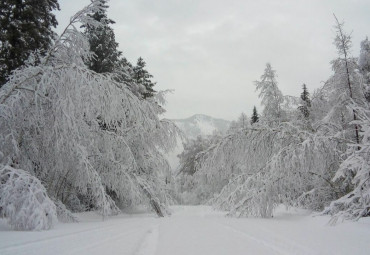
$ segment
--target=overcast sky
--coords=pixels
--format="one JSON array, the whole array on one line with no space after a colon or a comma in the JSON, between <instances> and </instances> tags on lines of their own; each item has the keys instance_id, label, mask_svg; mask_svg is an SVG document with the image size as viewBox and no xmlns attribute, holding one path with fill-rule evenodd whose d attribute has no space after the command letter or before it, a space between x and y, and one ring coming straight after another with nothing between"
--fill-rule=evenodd
<instances>
[{"instance_id":1,"label":"overcast sky","mask_svg":"<svg viewBox=\"0 0 370 255\"><path fill-rule=\"evenodd\" d=\"M253 81L259 79L264 70L266 62L270 62L278 75L279 86L283 94L297 96L301 93L301 84L305 82L311 92L331 75L330 61L336 57L336 50L332 42L335 35L333 28L334 23L333 12L341 20L345 21L345 30L353 32L353 56L358 56L360 43L370 32L370 0L192 0L110 0L109 4L108 16L116 22L113 26L119 47L125 57L133 63L141 56L147 63L148 70L158 83L155 88L158 90L173 89L174 93L168 96L167 113L164 117L173 118L185 118L197 113L201 113L229 120L235 119L244 111L249 117L254 105L260 105ZM59 0L61 11L57 13L59 24L58 32L65 26L70 16L90 2L89 0Z\"/></svg>"}]
</instances>

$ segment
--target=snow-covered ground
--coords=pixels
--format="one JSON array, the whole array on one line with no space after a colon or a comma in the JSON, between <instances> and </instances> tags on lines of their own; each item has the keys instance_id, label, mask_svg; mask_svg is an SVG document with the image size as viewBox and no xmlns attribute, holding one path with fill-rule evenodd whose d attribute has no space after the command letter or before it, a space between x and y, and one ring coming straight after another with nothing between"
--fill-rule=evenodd
<instances>
[{"instance_id":1,"label":"snow-covered ground","mask_svg":"<svg viewBox=\"0 0 370 255\"><path fill-rule=\"evenodd\" d=\"M215 211L206 206L174 206L172 217L159 218L149 214L122 215L110 218L105 220L93 213L80 214L81 223L59 224L51 231L31 232L11 231L6 225L4 220L0 220L0 254L19 254L36 255L49 254L55 255L62 254L92 254L106 255L121 254L144 255L204 255L291 254L369 254L370 248L370 219L363 219L358 222L347 222L332 226L326 225L330 218L321 216L313 217L304 211L291 209L289 212L280 208L273 219L238 219L224 217L224 213Z\"/></svg>"}]
</instances>

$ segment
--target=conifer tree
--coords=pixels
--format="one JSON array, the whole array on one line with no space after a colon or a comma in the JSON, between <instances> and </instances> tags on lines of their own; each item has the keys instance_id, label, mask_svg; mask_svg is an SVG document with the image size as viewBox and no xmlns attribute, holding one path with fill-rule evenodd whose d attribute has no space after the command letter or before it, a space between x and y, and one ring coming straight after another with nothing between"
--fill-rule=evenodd
<instances>
[{"instance_id":1,"label":"conifer tree","mask_svg":"<svg viewBox=\"0 0 370 255\"><path fill-rule=\"evenodd\" d=\"M278 87L278 84L276 80L276 71L272 69L271 64L267 63L263 74L260 81L255 81L256 89L260 91L259 97L262 98L261 104L264 106L263 113L263 120L267 122L270 126L280 122L283 116L281 115L283 114L281 105L284 101L284 97Z\"/></svg>"},{"instance_id":2,"label":"conifer tree","mask_svg":"<svg viewBox=\"0 0 370 255\"><path fill-rule=\"evenodd\" d=\"M330 100L333 105L338 105L336 108L341 110L336 113L344 117L340 118L345 121L344 127L345 129L347 123L358 120L357 114L355 110L352 110L352 114L345 116L347 106L349 105L351 101L359 102L363 100L363 89L361 85L361 78L357 71L358 67L356 59L350 56L351 46L352 46L351 35L344 31L344 23L339 22L335 15L334 15L336 22L336 36L334 40L334 45L336 46L338 53L338 58L332 61L332 63L334 74L327 83L326 87L331 90ZM359 126L355 122L354 127L354 138L357 144L360 144Z\"/></svg>"},{"instance_id":3,"label":"conifer tree","mask_svg":"<svg viewBox=\"0 0 370 255\"><path fill-rule=\"evenodd\" d=\"M0 87L6 82L7 78L13 70L23 65L33 51L38 50L44 54L50 45L54 35L51 27L56 27L57 23L55 16L51 11L60 9L57 0L20 1L10 0L1 0L0 5Z\"/></svg>"},{"instance_id":4,"label":"conifer tree","mask_svg":"<svg viewBox=\"0 0 370 255\"><path fill-rule=\"evenodd\" d=\"M88 65L90 69L98 73L115 73L114 77L116 81L125 83L132 92L141 99L145 89L142 85L137 83L134 78L134 67L126 58L122 56L122 52L117 49L119 45L116 41L114 32L110 25L115 23L114 21L108 18L106 13L108 8L107 1L103 0L100 11L89 15L92 18L100 23L102 25L97 27L92 25L85 27L85 33L89 40L90 50L95 55L94 58L88 60L86 64Z\"/></svg>"},{"instance_id":5,"label":"conifer tree","mask_svg":"<svg viewBox=\"0 0 370 255\"><path fill-rule=\"evenodd\" d=\"M359 59L359 68L364 78L364 84L365 96L368 102L370 102L370 42L366 36L365 40L361 42L361 49Z\"/></svg>"},{"instance_id":6,"label":"conifer tree","mask_svg":"<svg viewBox=\"0 0 370 255\"><path fill-rule=\"evenodd\" d=\"M255 107L254 105L253 112L251 119L251 123L253 126L253 124L258 122L259 121L259 117L257 112L256 105Z\"/></svg>"},{"instance_id":7,"label":"conifer tree","mask_svg":"<svg viewBox=\"0 0 370 255\"><path fill-rule=\"evenodd\" d=\"M115 39L115 35L113 30L109 25L115 23L114 21L108 18L106 12L108 7L105 0L102 1L103 5L101 11L91 14L91 17L102 24L101 26L86 26L85 32L88 38L90 45L90 51L94 53L95 55L93 59L89 60L87 64L90 69L98 73L113 73L118 63L120 57L122 53L118 49L118 44Z\"/></svg>"},{"instance_id":8,"label":"conifer tree","mask_svg":"<svg viewBox=\"0 0 370 255\"><path fill-rule=\"evenodd\" d=\"M144 99L148 98L153 96L155 91L153 88L156 83L151 81L152 75L145 69L146 63L143 59L144 58L139 57L137 64L133 69L134 73L134 79L136 83L145 87L145 90L142 95Z\"/></svg>"},{"instance_id":9,"label":"conifer tree","mask_svg":"<svg viewBox=\"0 0 370 255\"><path fill-rule=\"evenodd\" d=\"M303 92L301 94L302 105L298 107L305 119L306 117L306 119L310 116L310 112L309 108L311 107L311 102L309 93L307 89L306 84L303 84Z\"/></svg>"}]
</instances>

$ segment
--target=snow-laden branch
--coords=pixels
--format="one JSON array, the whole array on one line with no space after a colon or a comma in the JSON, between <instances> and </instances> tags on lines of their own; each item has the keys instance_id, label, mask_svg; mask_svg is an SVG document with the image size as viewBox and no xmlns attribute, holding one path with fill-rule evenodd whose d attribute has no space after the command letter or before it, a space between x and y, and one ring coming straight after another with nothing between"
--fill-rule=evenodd
<instances>
[{"instance_id":1,"label":"snow-laden branch","mask_svg":"<svg viewBox=\"0 0 370 255\"><path fill-rule=\"evenodd\" d=\"M102 1L93 1L90 5L72 17L70 23L45 57L40 57L41 61L37 64L31 62L14 72L7 83L0 89L0 163L7 167L22 169L44 183L49 197L66 205L68 209L74 210L97 209L104 215L110 215L119 212L118 206L123 207L141 203L154 203L164 211L168 197L165 179L170 173L169 165L160 151L167 151L175 145L177 128L168 121L159 119L159 115L165 111L159 104L164 104L163 95L146 100L136 97L125 84L116 81L114 74L99 74L88 69L85 64L85 59L91 57L88 42L84 35L76 28L76 24L94 26L100 25L87 14L100 10Z\"/></svg>"}]
</instances>

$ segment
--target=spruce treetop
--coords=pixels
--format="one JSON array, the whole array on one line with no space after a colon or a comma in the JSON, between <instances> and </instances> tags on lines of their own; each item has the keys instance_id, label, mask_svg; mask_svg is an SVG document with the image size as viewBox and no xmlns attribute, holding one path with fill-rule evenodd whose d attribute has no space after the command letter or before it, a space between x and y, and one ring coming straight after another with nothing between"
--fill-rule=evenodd
<instances>
[{"instance_id":1,"label":"spruce treetop","mask_svg":"<svg viewBox=\"0 0 370 255\"><path fill-rule=\"evenodd\" d=\"M118 64L119 59L122 54L118 49L118 44L115 39L115 35L113 29L108 25L116 23L114 21L108 18L106 12L108 8L108 5L106 5L106 1L102 1L103 4L101 10L90 15L94 19L102 24L102 26L94 27L96 26L86 26L85 30L85 34L87 35L90 45L90 49L95 55L93 59L88 61L87 64L90 69L98 73L113 73Z\"/></svg>"},{"instance_id":2,"label":"spruce treetop","mask_svg":"<svg viewBox=\"0 0 370 255\"><path fill-rule=\"evenodd\" d=\"M258 122L259 121L259 117L257 111L256 106L254 106L252 115L251 119L251 123L253 126L253 124Z\"/></svg>"},{"instance_id":3,"label":"spruce treetop","mask_svg":"<svg viewBox=\"0 0 370 255\"><path fill-rule=\"evenodd\" d=\"M134 73L134 79L137 84L142 85L145 89L145 90L142 95L144 99L151 97L154 95L155 91L153 88L156 83L151 81L151 77L152 79L154 77L145 69L146 65L146 63L141 56L139 58L136 65L133 69Z\"/></svg>"},{"instance_id":4,"label":"spruce treetop","mask_svg":"<svg viewBox=\"0 0 370 255\"><path fill-rule=\"evenodd\" d=\"M58 24L55 16L51 11L60 9L57 0L20 1L12 0L1 0L0 5L0 86L2 86L11 72L24 64L32 52L38 50L43 55L51 44L55 34L52 30Z\"/></svg>"}]
</instances>

